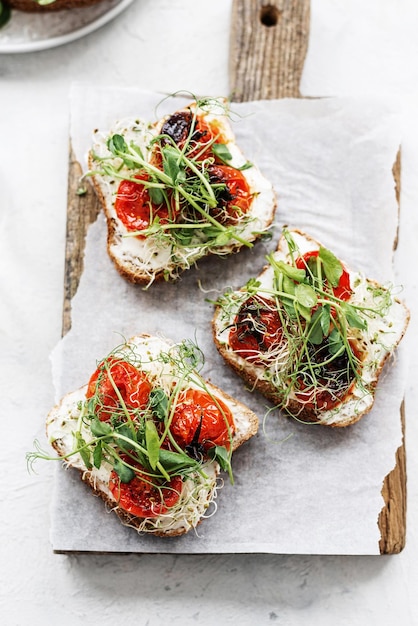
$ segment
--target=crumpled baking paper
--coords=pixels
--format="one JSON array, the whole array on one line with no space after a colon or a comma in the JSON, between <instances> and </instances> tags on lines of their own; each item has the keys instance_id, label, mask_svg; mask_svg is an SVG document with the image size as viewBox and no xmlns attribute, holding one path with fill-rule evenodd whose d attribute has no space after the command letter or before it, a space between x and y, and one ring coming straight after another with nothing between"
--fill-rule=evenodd
<instances>
[{"instance_id":1,"label":"crumpled baking paper","mask_svg":"<svg viewBox=\"0 0 418 626\"><path fill-rule=\"evenodd\" d=\"M272 238L228 258L202 259L198 268L187 271L177 282L154 284L147 290L126 282L116 271L106 252L106 225L102 214L89 229L86 243L84 272L72 304L72 328L51 355L57 398L87 382L98 361L124 338L143 332L161 334L173 340L194 339L205 353L204 376L247 404L260 418L260 432L233 455L234 487L226 478L210 511L214 514L185 536L177 538L142 536L122 525L89 490L74 471L57 468L52 507L51 541L55 551L210 553L379 554L378 516L384 505L381 491L385 476L394 468L396 451L402 442L400 407L403 396L406 363L402 345L383 372L373 410L358 423L342 430L303 424L274 411L263 397L246 389L242 381L224 363L211 340L212 301L230 287L239 287L261 270L267 253L276 247L282 225L303 229L332 250L349 265L386 284L392 281L393 245L397 230L398 211L392 168L400 143L400 125L395 105L371 99L332 98L313 100L290 99L232 104L233 127L241 149L274 184L279 202ZM71 96L71 142L83 168L95 127L106 131L116 120L134 115L151 121L185 103L171 98L159 105L164 95L137 90L75 84Z\"/></svg>"}]
</instances>

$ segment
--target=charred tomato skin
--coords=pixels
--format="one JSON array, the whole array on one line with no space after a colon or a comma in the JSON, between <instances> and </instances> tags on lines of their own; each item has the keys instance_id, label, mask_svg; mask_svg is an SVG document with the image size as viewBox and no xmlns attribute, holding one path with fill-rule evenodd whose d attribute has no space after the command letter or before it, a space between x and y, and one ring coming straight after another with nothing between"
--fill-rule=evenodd
<instances>
[{"instance_id":1,"label":"charred tomato skin","mask_svg":"<svg viewBox=\"0 0 418 626\"><path fill-rule=\"evenodd\" d=\"M216 208L212 210L213 215L222 223L228 223L237 219L248 213L253 199L249 185L245 176L241 171L231 166L220 164L215 164L208 167L208 172L209 182L213 185L219 186L215 193L218 203Z\"/></svg>"},{"instance_id":2,"label":"charred tomato skin","mask_svg":"<svg viewBox=\"0 0 418 626\"><path fill-rule=\"evenodd\" d=\"M317 384L314 388L310 382L310 376L308 370L300 376L296 382L294 393L299 402L308 410L321 411L335 409L350 393L355 384L357 371L351 364L346 350L337 357L331 358L329 343L329 337L326 337L320 345L307 344L310 364L315 367ZM354 341L350 341L350 347L356 363L360 366L362 356Z\"/></svg>"},{"instance_id":3,"label":"charred tomato skin","mask_svg":"<svg viewBox=\"0 0 418 626\"><path fill-rule=\"evenodd\" d=\"M231 436L235 428L232 414L228 407L219 399L215 399L208 393L198 389L189 389L180 394L173 416L170 428L172 434L178 444L184 448L191 445L201 446L205 451L214 446L224 446L229 448Z\"/></svg>"},{"instance_id":4,"label":"charred tomato skin","mask_svg":"<svg viewBox=\"0 0 418 626\"><path fill-rule=\"evenodd\" d=\"M282 325L279 314L275 305L274 301L268 299L257 295L249 298L242 304L234 320L234 324L229 333L229 343L232 349L242 357L249 361L256 362L261 358L259 357L275 345L281 344L282 338Z\"/></svg>"}]
</instances>

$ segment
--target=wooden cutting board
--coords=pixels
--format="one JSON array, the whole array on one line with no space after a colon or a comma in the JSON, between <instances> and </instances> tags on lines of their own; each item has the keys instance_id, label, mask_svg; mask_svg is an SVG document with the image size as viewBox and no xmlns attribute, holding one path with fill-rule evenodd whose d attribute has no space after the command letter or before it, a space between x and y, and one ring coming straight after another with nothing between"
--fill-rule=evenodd
<instances>
[{"instance_id":1,"label":"wooden cutting board","mask_svg":"<svg viewBox=\"0 0 418 626\"><path fill-rule=\"evenodd\" d=\"M237 101L291 97L300 97L299 86L308 45L310 18L310 0L233 0L231 22L230 66L229 70L231 99ZM76 292L83 269L85 237L89 225L95 220L100 208L93 190L88 185L85 193L79 194L80 166L70 150L65 268L63 320L62 333L66 334L71 326L71 300ZM406 470L405 447L403 443L396 453L395 467L382 484L382 494L385 503L378 520L381 537L379 548L381 554L394 554L400 552L405 545L406 527ZM399 203L400 165L400 154L393 170L396 186L396 195ZM402 406L399 418L404 432L404 407Z\"/></svg>"}]
</instances>

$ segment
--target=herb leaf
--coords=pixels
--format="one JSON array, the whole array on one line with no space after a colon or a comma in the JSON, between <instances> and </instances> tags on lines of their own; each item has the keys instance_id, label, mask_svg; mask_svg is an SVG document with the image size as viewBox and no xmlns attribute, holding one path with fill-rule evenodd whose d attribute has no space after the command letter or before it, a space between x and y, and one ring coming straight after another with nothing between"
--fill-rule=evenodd
<instances>
[{"instance_id":1,"label":"herb leaf","mask_svg":"<svg viewBox=\"0 0 418 626\"><path fill-rule=\"evenodd\" d=\"M314 289L308 285L304 284L297 284L295 290L295 294L294 294L296 298L298 303L307 308L312 309L316 304L318 299Z\"/></svg>"},{"instance_id":2,"label":"herb leaf","mask_svg":"<svg viewBox=\"0 0 418 626\"><path fill-rule=\"evenodd\" d=\"M173 472L182 470L188 468L197 466L198 462L193 459L186 454L175 452L161 448L159 454L159 460L162 466L169 472Z\"/></svg>"},{"instance_id":3,"label":"herb leaf","mask_svg":"<svg viewBox=\"0 0 418 626\"><path fill-rule=\"evenodd\" d=\"M109 138L107 142L107 146L110 152L115 155L118 155L120 152L125 153L129 150L125 140L121 134L115 134Z\"/></svg>"},{"instance_id":4,"label":"herb leaf","mask_svg":"<svg viewBox=\"0 0 418 626\"><path fill-rule=\"evenodd\" d=\"M321 246L319 250L319 256L323 264L324 272L326 277L329 282L333 287L337 287L343 272L343 268L341 263L337 257L333 253L327 249Z\"/></svg>"},{"instance_id":5,"label":"herb leaf","mask_svg":"<svg viewBox=\"0 0 418 626\"><path fill-rule=\"evenodd\" d=\"M146 446L148 453L148 457L149 463L152 469L155 470L159 459L160 446L160 442L158 432L155 423L151 419L147 419L145 423L145 438Z\"/></svg>"},{"instance_id":6,"label":"herb leaf","mask_svg":"<svg viewBox=\"0 0 418 626\"><path fill-rule=\"evenodd\" d=\"M179 162L179 152L174 147L168 146L162 150L163 156L163 170L171 179L174 186L179 178L180 173L183 169Z\"/></svg>"},{"instance_id":7,"label":"herb leaf","mask_svg":"<svg viewBox=\"0 0 418 626\"><path fill-rule=\"evenodd\" d=\"M337 329L333 329L329 336L328 344L328 348L331 355L336 355L340 351L345 348L344 342L342 337L340 333Z\"/></svg>"},{"instance_id":8,"label":"herb leaf","mask_svg":"<svg viewBox=\"0 0 418 626\"><path fill-rule=\"evenodd\" d=\"M78 451L87 469L92 469L91 457L89 447L88 449L87 444L82 435L78 430L74 434L76 439Z\"/></svg>"},{"instance_id":9,"label":"herb leaf","mask_svg":"<svg viewBox=\"0 0 418 626\"><path fill-rule=\"evenodd\" d=\"M93 420L91 421L90 426L92 434L96 437L100 437L108 435L112 432L112 428L110 424L106 422L100 420L95 416Z\"/></svg>"},{"instance_id":10,"label":"herb leaf","mask_svg":"<svg viewBox=\"0 0 418 626\"><path fill-rule=\"evenodd\" d=\"M135 476L135 472L129 467L119 458L117 458L114 463L114 470L119 477L122 483L129 483Z\"/></svg>"},{"instance_id":11,"label":"herb leaf","mask_svg":"<svg viewBox=\"0 0 418 626\"><path fill-rule=\"evenodd\" d=\"M94 449L93 454L93 462L94 466L98 469L100 469L102 460L102 442L98 441Z\"/></svg>"},{"instance_id":12,"label":"herb leaf","mask_svg":"<svg viewBox=\"0 0 418 626\"><path fill-rule=\"evenodd\" d=\"M347 303L344 303L342 306L343 312L346 318L348 323L351 327L356 328L362 330L367 330L367 321L363 318L355 311L354 307Z\"/></svg>"},{"instance_id":13,"label":"herb leaf","mask_svg":"<svg viewBox=\"0 0 418 626\"><path fill-rule=\"evenodd\" d=\"M305 269L300 269L288 264L283 261L279 260L275 264L278 270L280 270L283 274L296 281L299 282L303 281L306 275Z\"/></svg>"},{"instance_id":14,"label":"herb leaf","mask_svg":"<svg viewBox=\"0 0 418 626\"><path fill-rule=\"evenodd\" d=\"M232 473L231 462L230 455L227 450L224 446L215 446L210 449L211 456L211 460L214 460L218 462L222 470L227 471L229 475L231 484L234 484L234 481Z\"/></svg>"},{"instance_id":15,"label":"herb leaf","mask_svg":"<svg viewBox=\"0 0 418 626\"><path fill-rule=\"evenodd\" d=\"M219 143L214 143L211 147L212 152L222 161L226 163L232 160L232 156L227 146L227 145Z\"/></svg>"},{"instance_id":16,"label":"herb leaf","mask_svg":"<svg viewBox=\"0 0 418 626\"><path fill-rule=\"evenodd\" d=\"M156 387L151 390L149 400L149 406L153 414L158 420L163 421L167 415L169 402L168 397L164 390L160 387Z\"/></svg>"},{"instance_id":17,"label":"herb leaf","mask_svg":"<svg viewBox=\"0 0 418 626\"><path fill-rule=\"evenodd\" d=\"M316 345L320 345L322 343L324 336L322 325L323 307L317 309L312 317L309 328L309 332L308 337L309 342Z\"/></svg>"}]
</instances>

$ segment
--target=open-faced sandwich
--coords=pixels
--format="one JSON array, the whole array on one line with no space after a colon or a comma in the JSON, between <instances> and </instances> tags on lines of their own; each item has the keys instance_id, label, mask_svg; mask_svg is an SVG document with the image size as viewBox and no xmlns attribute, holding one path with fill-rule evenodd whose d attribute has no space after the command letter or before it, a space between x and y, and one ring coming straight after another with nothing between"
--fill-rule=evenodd
<instances>
[{"instance_id":1,"label":"open-faced sandwich","mask_svg":"<svg viewBox=\"0 0 418 626\"><path fill-rule=\"evenodd\" d=\"M50 412L47 418L47 435L52 446L66 465L79 471L83 479L119 517L122 523L138 530L162 536L179 536L197 526L209 513L208 508L215 497L220 469L227 471L232 481L231 457L234 450L258 431L258 419L248 408L202 378L198 371L203 358L196 345L186 340L176 345L158 337L143 334L134 337L116 349L98 364L88 383L79 390L69 393ZM39 449L27 456L29 461L50 456Z\"/></svg>"},{"instance_id":2,"label":"open-faced sandwich","mask_svg":"<svg viewBox=\"0 0 418 626\"><path fill-rule=\"evenodd\" d=\"M105 132L96 131L89 161L90 174L107 219L108 233L108 252L120 273L131 282L150 285L154 280L176 278L180 272L191 267L198 259L209 254L226 255L250 245L267 230L274 216L276 201L273 188L254 164L248 162L237 145L228 117L228 103L224 100L207 98L196 101L153 124L136 119L127 120L117 123L113 129Z\"/></svg>"},{"instance_id":3,"label":"open-faced sandwich","mask_svg":"<svg viewBox=\"0 0 418 626\"><path fill-rule=\"evenodd\" d=\"M409 321L409 312L403 303L394 297L389 289L345 266L332 252L304 233L284 229L277 251L268 256L268 263L258 277L251 279L240 290L227 293L218 300L213 321L214 340L225 361L253 388L258 390L281 409L303 421L338 427L343 427L354 423L370 410L374 401L376 385L384 364L403 336Z\"/></svg>"}]
</instances>

